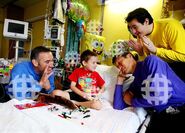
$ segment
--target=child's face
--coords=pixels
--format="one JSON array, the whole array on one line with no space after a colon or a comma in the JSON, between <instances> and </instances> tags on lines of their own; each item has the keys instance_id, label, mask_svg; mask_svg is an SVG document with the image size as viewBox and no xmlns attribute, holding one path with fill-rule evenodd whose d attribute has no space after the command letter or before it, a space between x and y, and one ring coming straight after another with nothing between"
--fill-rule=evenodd
<instances>
[{"instance_id":1,"label":"child's face","mask_svg":"<svg viewBox=\"0 0 185 133\"><path fill-rule=\"evenodd\" d=\"M98 57L94 56L91 56L87 62L84 61L84 68L85 68L91 71L95 71L96 67L97 67Z\"/></svg>"}]
</instances>

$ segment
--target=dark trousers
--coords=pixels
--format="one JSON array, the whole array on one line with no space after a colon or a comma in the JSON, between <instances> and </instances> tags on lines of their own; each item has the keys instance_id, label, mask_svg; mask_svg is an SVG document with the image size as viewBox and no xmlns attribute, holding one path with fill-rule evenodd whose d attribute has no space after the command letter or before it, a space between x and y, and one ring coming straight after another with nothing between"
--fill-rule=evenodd
<instances>
[{"instance_id":1,"label":"dark trousers","mask_svg":"<svg viewBox=\"0 0 185 133\"><path fill-rule=\"evenodd\" d=\"M174 63L168 63L169 65L179 78L181 78L181 81L182 79L185 83L185 73L183 71L185 68L185 62L178 62Z\"/></svg>"},{"instance_id":2,"label":"dark trousers","mask_svg":"<svg viewBox=\"0 0 185 133\"><path fill-rule=\"evenodd\" d=\"M7 93L5 91L5 85L1 84L0 85L0 103L3 103L9 101L10 99L9 95L7 95Z\"/></svg>"},{"instance_id":3,"label":"dark trousers","mask_svg":"<svg viewBox=\"0 0 185 133\"><path fill-rule=\"evenodd\" d=\"M180 112L175 114L166 113L166 111L163 111L159 113L155 112L151 115L151 119L149 124L145 133L184 133L185 131L185 106L181 106L183 107L179 107Z\"/></svg>"}]
</instances>

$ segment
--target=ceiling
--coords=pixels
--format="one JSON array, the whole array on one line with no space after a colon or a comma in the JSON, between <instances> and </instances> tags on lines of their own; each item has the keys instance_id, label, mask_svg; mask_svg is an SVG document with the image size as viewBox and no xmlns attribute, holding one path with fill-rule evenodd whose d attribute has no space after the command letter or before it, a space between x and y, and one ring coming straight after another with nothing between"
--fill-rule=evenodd
<instances>
[{"instance_id":1,"label":"ceiling","mask_svg":"<svg viewBox=\"0 0 185 133\"><path fill-rule=\"evenodd\" d=\"M0 7L3 8L9 5L15 5L23 8L28 7L35 4L40 2L44 0L0 0Z\"/></svg>"}]
</instances>

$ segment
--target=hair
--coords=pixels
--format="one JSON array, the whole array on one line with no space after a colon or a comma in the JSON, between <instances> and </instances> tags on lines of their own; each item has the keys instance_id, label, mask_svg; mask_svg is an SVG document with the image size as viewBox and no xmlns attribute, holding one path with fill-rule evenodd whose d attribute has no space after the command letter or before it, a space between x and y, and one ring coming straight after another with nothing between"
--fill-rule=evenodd
<instances>
[{"instance_id":1,"label":"hair","mask_svg":"<svg viewBox=\"0 0 185 133\"><path fill-rule=\"evenodd\" d=\"M127 23L132 21L133 19L137 19L137 21L143 24L144 23L146 18L150 19L149 20L149 24L153 23L153 19L149 12L145 9L143 8L138 8L130 12L126 18L125 19L125 20Z\"/></svg>"},{"instance_id":2,"label":"hair","mask_svg":"<svg viewBox=\"0 0 185 133\"><path fill-rule=\"evenodd\" d=\"M80 61L83 66L82 62L84 61L86 62L91 58L89 57L96 56L98 55L94 52L88 49L89 50L86 50L81 54Z\"/></svg>"},{"instance_id":3,"label":"hair","mask_svg":"<svg viewBox=\"0 0 185 133\"><path fill-rule=\"evenodd\" d=\"M37 46L39 47L35 47L31 52L31 56L30 59L33 60L33 59L37 59L40 53L43 52L51 52L51 50L43 46Z\"/></svg>"},{"instance_id":4,"label":"hair","mask_svg":"<svg viewBox=\"0 0 185 133\"><path fill-rule=\"evenodd\" d=\"M128 52L124 52L123 54L115 56L112 58L112 64L115 64L116 62L117 57L121 57L119 56L126 58L127 55L130 54L131 54L135 61L138 61L139 58L137 54L133 55L132 53Z\"/></svg>"}]
</instances>

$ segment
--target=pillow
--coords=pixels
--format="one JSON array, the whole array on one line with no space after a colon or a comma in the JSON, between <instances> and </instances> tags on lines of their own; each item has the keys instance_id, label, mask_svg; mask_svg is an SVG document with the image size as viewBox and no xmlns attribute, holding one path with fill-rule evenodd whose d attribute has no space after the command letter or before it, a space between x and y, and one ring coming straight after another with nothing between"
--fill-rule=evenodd
<instances>
[{"instance_id":1,"label":"pillow","mask_svg":"<svg viewBox=\"0 0 185 133\"><path fill-rule=\"evenodd\" d=\"M102 98L106 100L112 104L113 102L114 93L115 89L115 86L117 82L117 76L119 72L119 69L118 68L114 66L102 65L98 65L96 69L96 70L104 80L105 82L105 91L102 95L101 98ZM125 91L130 85L133 81L134 80L134 76L130 75L128 79L124 81L123 86L123 91Z\"/></svg>"},{"instance_id":2,"label":"pillow","mask_svg":"<svg viewBox=\"0 0 185 133\"><path fill-rule=\"evenodd\" d=\"M117 80L117 76L119 71L115 66L99 65L98 65L96 69L96 70L104 80L105 82L105 91L102 95L101 97L106 100L110 102L112 105L113 101L113 98L115 87Z\"/></svg>"}]
</instances>

